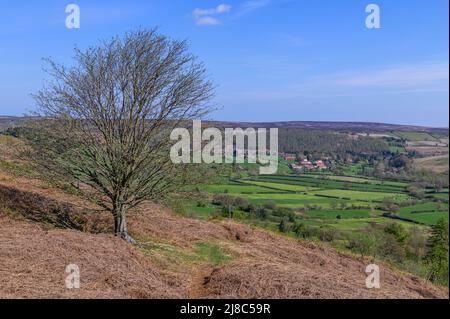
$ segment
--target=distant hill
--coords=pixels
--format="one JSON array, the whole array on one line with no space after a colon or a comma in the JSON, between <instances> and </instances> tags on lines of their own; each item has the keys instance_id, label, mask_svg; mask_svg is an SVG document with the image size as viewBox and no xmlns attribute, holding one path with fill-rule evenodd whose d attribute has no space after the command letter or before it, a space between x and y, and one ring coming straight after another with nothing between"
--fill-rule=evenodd
<instances>
[{"instance_id":1,"label":"distant hill","mask_svg":"<svg viewBox=\"0 0 450 319\"><path fill-rule=\"evenodd\" d=\"M442 128L419 126L380 123L362 122L337 122L315 121L296 121L274 122L243 122L221 121L208 121L208 125L212 126L235 127L250 127L267 128L272 127L288 129L289 128L311 129L318 130L338 131L353 132L379 132L377 133L396 131L404 131L425 132L449 136L449 128ZM22 126L28 120L33 119L31 117L0 116L0 131L13 127Z\"/></svg>"},{"instance_id":2,"label":"distant hill","mask_svg":"<svg viewBox=\"0 0 450 319\"><path fill-rule=\"evenodd\" d=\"M365 122L337 122L315 121L296 121L274 122L223 122L215 121L213 122L226 127L256 127L267 128L272 127L289 129L288 128L310 129L334 131L361 132L377 132L406 131L425 132L439 134L448 136L449 132L449 128L441 128L420 126L379 123Z\"/></svg>"},{"instance_id":3,"label":"distant hill","mask_svg":"<svg viewBox=\"0 0 450 319\"><path fill-rule=\"evenodd\" d=\"M33 118L31 117L23 117L5 116L0 116L0 131L13 127L23 126L25 123L27 121Z\"/></svg>"}]
</instances>

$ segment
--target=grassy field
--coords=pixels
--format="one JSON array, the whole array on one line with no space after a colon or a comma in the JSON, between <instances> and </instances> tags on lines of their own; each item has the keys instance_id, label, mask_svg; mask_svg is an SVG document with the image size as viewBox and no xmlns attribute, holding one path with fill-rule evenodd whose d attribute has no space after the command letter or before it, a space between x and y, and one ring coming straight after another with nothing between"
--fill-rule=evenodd
<instances>
[{"instance_id":1,"label":"grassy field","mask_svg":"<svg viewBox=\"0 0 450 319\"><path fill-rule=\"evenodd\" d=\"M343 232L348 232L352 233L360 231L367 227L371 224L380 225L387 225L394 222L388 218L378 217L372 217L370 218L353 218L336 220L334 223L328 225L339 230ZM414 224L406 222L400 221L394 221L397 223L401 224L407 229L415 226Z\"/></svg>"},{"instance_id":2,"label":"grassy field","mask_svg":"<svg viewBox=\"0 0 450 319\"><path fill-rule=\"evenodd\" d=\"M270 229L277 230L283 217L275 207L290 209L295 215L291 221L296 220L310 226L317 227L330 226L342 232L351 234L356 231L361 231L370 225L386 225L394 220L383 216L383 201L388 198L401 206L398 216L415 222L395 220L407 227L416 226L424 227L434 224L441 217L448 219L448 203L427 201L417 204L403 207L402 203L414 199L407 193L407 183L395 181L384 181L352 175L348 176L316 173L297 175L270 175L255 177L246 177L242 179L214 184L199 185L198 190L211 197L216 194L224 194L235 197L241 197L253 205L264 207L271 207L263 220L236 208L233 217L248 223ZM223 213L220 207L212 204L211 200L206 204L200 205L194 201L189 202L185 207L185 211L188 215L206 219ZM448 199L448 189L441 192L427 194L441 200Z\"/></svg>"},{"instance_id":3,"label":"grassy field","mask_svg":"<svg viewBox=\"0 0 450 319\"><path fill-rule=\"evenodd\" d=\"M431 195L433 198L445 200L448 202L449 200L449 194L448 192L446 193L436 193Z\"/></svg>"},{"instance_id":4,"label":"grassy field","mask_svg":"<svg viewBox=\"0 0 450 319\"><path fill-rule=\"evenodd\" d=\"M328 196L337 197L341 199L347 199L353 201L376 201L381 202L384 198L389 198L397 202L400 202L406 200L411 199L411 197L405 194L401 194L385 192L379 192L357 191L350 190L332 189L328 189L326 190L314 191L310 193L312 194L322 196Z\"/></svg>"},{"instance_id":5,"label":"grassy field","mask_svg":"<svg viewBox=\"0 0 450 319\"><path fill-rule=\"evenodd\" d=\"M401 187L406 187L407 185L408 184L402 182L386 181L382 181L363 177L349 176L345 176L326 174L305 174L305 176L309 176L319 178L340 181L358 183L378 185L396 186Z\"/></svg>"},{"instance_id":6,"label":"grassy field","mask_svg":"<svg viewBox=\"0 0 450 319\"><path fill-rule=\"evenodd\" d=\"M269 175L259 176L257 180L260 181L280 183L290 185L297 185L320 188L365 191L395 192L398 193L406 193L406 184L401 183L387 184L383 184L382 181L375 182L374 180L364 180L364 182L356 182L349 180L341 180L333 179L328 175L321 177L314 175L305 174L297 176L292 175L288 176L280 175Z\"/></svg>"},{"instance_id":7,"label":"grassy field","mask_svg":"<svg viewBox=\"0 0 450 319\"><path fill-rule=\"evenodd\" d=\"M389 151L393 153L399 153L397 154L405 153L406 151L405 147L401 146L394 146L390 145L389 147Z\"/></svg>"},{"instance_id":8,"label":"grassy field","mask_svg":"<svg viewBox=\"0 0 450 319\"><path fill-rule=\"evenodd\" d=\"M271 182L267 182L248 180L241 180L241 182L247 184L251 185L255 185L269 188L277 190L289 191L294 192L305 192L313 190L315 190L318 188L313 187L298 185L287 184Z\"/></svg>"},{"instance_id":9,"label":"grassy field","mask_svg":"<svg viewBox=\"0 0 450 319\"><path fill-rule=\"evenodd\" d=\"M363 218L367 218L371 217L371 211L367 209L353 209L349 210L316 210L306 211L305 215L312 218L316 218L328 220L329 219L349 219L357 218L355 219Z\"/></svg>"},{"instance_id":10,"label":"grassy field","mask_svg":"<svg viewBox=\"0 0 450 319\"><path fill-rule=\"evenodd\" d=\"M399 216L405 218L413 220L424 224L431 225L436 223L439 219L443 217L448 219L449 213L449 205L446 203L442 203L429 202L400 208Z\"/></svg>"},{"instance_id":11,"label":"grassy field","mask_svg":"<svg viewBox=\"0 0 450 319\"><path fill-rule=\"evenodd\" d=\"M351 201L343 199L328 198L324 197L317 196L313 194L295 194L289 193L277 194L243 194L240 196L246 199L255 204L259 204L263 205L267 203L272 202L279 206L284 207L288 207L294 209L302 209L306 205L318 205L322 208L330 208L335 203L339 204L344 203L349 205L353 204L356 205L367 206L367 202L357 201Z\"/></svg>"},{"instance_id":12,"label":"grassy field","mask_svg":"<svg viewBox=\"0 0 450 319\"><path fill-rule=\"evenodd\" d=\"M408 141L438 141L437 139L428 133L424 132L395 132L395 135Z\"/></svg>"},{"instance_id":13,"label":"grassy field","mask_svg":"<svg viewBox=\"0 0 450 319\"><path fill-rule=\"evenodd\" d=\"M434 156L415 159L414 162L417 166L418 168L431 170L435 172L444 172L448 170L449 168L449 158L448 154L446 155Z\"/></svg>"},{"instance_id":14,"label":"grassy field","mask_svg":"<svg viewBox=\"0 0 450 319\"><path fill-rule=\"evenodd\" d=\"M241 194L251 194L272 193L283 193L283 190L272 189L255 185L245 184L244 183L240 184L234 183L236 184L206 184L198 186L199 190L204 192L213 193L218 193Z\"/></svg>"}]
</instances>

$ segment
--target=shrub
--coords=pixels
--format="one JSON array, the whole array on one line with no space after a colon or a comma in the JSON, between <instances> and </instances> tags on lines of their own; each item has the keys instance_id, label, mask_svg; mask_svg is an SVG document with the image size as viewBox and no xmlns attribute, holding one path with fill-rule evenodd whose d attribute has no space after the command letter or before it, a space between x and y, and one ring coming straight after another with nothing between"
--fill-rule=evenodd
<instances>
[{"instance_id":1,"label":"shrub","mask_svg":"<svg viewBox=\"0 0 450 319\"><path fill-rule=\"evenodd\" d=\"M203 201L199 200L199 202L198 200L196 206L199 207L206 207L206 203Z\"/></svg>"},{"instance_id":2,"label":"shrub","mask_svg":"<svg viewBox=\"0 0 450 319\"><path fill-rule=\"evenodd\" d=\"M330 242L332 242L338 238L338 232L335 228L331 227L320 227L318 230L318 236L321 241Z\"/></svg>"},{"instance_id":3,"label":"shrub","mask_svg":"<svg viewBox=\"0 0 450 319\"><path fill-rule=\"evenodd\" d=\"M235 197L233 203L234 206L240 208L238 209L244 210L248 208L249 204L248 200L244 199L246 198L239 197Z\"/></svg>"},{"instance_id":4,"label":"shrub","mask_svg":"<svg viewBox=\"0 0 450 319\"><path fill-rule=\"evenodd\" d=\"M222 204L224 200L224 195L219 194L215 194L213 197L212 202L213 205L222 205Z\"/></svg>"},{"instance_id":5,"label":"shrub","mask_svg":"<svg viewBox=\"0 0 450 319\"><path fill-rule=\"evenodd\" d=\"M285 233L289 231L288 219L284 218L280 221L280 223L278 227L279 231L283 233Z\"/></svg>"},{"instance_id":6,"label":"shrub","mask_svg":"<svg viewBox=\"0 0 450 319\"><path fill-rule=\"evenodd\" d=\"M317 229L314 227L303 224L305 223L300 222L296 222L292 227L292 231L296 234L296 236L300 238L304 238L304 239L313 237L317 235Z\"/></svg>"},{"instance_id":7,"label":"shrub","mask_svg":"<svg viewBox=\"0 0 450 319\"><path fill-rule=\"evenodd\" d=\"M268 211L263 207L257 207L254 212L256 217L257 218L263 220L267 219L269 214L268 215Z\"/></svg>"},{"instance_id":8,"label":"shrub","mask_svg":"<svg viewBox=\"0 0 450 319\"><path fill-rule=\"evenodd\" d=\"M367 256L375 256L376 243L376 239L371 234L367 234L361 233L363 234L358 234L352 237L349 242L347 247L351 250L356 253L359 253L362 257Z\"/></svg>"},{"instance_id":9,"label":"shrub","mask_svg":"<svg viewBox=\"0 0 450 319\"><path fill-rule=\"evenodd\" d=\"M448 222L442 218L432 228L432 232L427 243L427 251L424 260L428 268L428 278L435 282L440 282L447 285L449 281L449 226Z\"/></svg>"},{"instance_id":10,"label":"shrub","mask_svg":"<svg viewBox=\"0 0 450 319\"><path fill-rule=\"evenodd\" d=\"M291 208L283 207L279 207L275 210L274 215L284 218L286 218L290 221L288 222L294 222L295 220L295 214Z\"/></svg>"},{"instance_id":11,"label":"shrub","mask_svg":"<svg viewBox=\"0 0 450 319\"><path fill-rule=\"evenodd\" d=\"M385 233L393 235L396 241L401 245L405 245L407 240L408 240L409 235L404 226L399 223L394 223L389 224L385 226L384 231Z\"/></svg>"},{"instance_id":12,"label":"shrub","mask_svg":"<svg viewBox=\"0 0 450 319\"><path fill-rule=\"evenodd\" d=\"M272 210L276 210L277 208L277 206L275 202L273 201L269 201L264 204L264 208Z\"/></svg>"}]
</instances>

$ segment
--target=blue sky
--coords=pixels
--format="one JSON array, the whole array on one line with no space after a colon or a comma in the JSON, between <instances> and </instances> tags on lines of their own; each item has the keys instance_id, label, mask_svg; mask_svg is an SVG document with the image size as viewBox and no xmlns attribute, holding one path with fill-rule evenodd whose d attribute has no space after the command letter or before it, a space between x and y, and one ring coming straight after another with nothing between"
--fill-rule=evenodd
<instances>
[{"instance_id":1,"label":"blue sky","mask_svg":"<svg viewBox=\"0 0 450 319\"><path fill-rule=\"evenodd\" d=\"M217 87L216 104L221 108L210 116L219 120L264 121L306 120L341 121L366 121L437 126L448 126L449 101L448 0L398 0L374 1L348 0L344 1L326 0L213 0L81 1L12 1L0 0L0 115L20 115L34 108L30 94L40 89L46 76L42 69L42 57L51 57L70 65L74 46L82 48L94 44L99 40L137 28L158 26L161 32L177 39L188 39L192 51L204 61ZM81 29L70 29L65 28L65 6L71 2L79 5L81 12ZM379 4L381 16L381 29L369 29L365 27L366 6L371 3Z\"/></svg>"}]
</instances>

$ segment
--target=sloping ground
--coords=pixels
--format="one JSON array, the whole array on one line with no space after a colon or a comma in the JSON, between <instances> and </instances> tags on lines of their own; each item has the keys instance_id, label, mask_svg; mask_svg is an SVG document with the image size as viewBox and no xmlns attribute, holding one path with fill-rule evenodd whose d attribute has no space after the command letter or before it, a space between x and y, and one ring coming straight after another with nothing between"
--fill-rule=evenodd
<instances>
[{"instance_id":1,"label":"sloping ground","mask_svg":"<svg viewBox=\"0 0 450 319\"><path fill-rule=\"evenodd\" d=\"M134 237L149 243L140 247L134 247L108 234L95 234L100 229L108 229L109 216L97 218L93 229L90 220L96 214L83 214L91 207L72 196L50 189L42 189L38 182L0 175L0 298L26 297L39 298L47 297L64 298L300 298L448 298L448 291L432 285L412 276L398 273L381 263L381 289L366 289L365 284L366 275L363 270L370 261L364 261L342 254L327 246L293 240L236 223L223 221L207 222L180 217L161 207L153 204L144 205L130 215L129 227ZM214 263L199 256L195 246L205 242L221 249L229 258L220 263ZM81 289L65 289L65 266L71 263L77 264L81 271ZM68 218L83 230L64 229ZM46 219L41 218L46 214L51 216Z\"/></svg>"},{"instance_id":2,"label":"sloping ground","mask_svg":"<svg viewBox=\"0 0 450 319\"><path fill-rule=\"evenodd\" d=\"M447 155L437 156L428 157L415 159L414 161L417 167L421 169L427 169L435 172L442 173L443 173L449 170L449 158L448 153Z\"/></svg>"},{"instance_id":3,"label":"sloping ground","mask_svg":"<svg viewBox=\"0 0 450 319\"><path fill-rule=\"evenodd\" d=\"M37 225L15 221L2 217L0 221L0 298L153 298L176 298L182 296L182 291L177 287L178 283L175 277L160 270L147 258L130 246L125 244L120 240L109 235L93 235L71 230L53 230L45 231ZM81 278L81 289L66 289L65 284L66 273L65 269L68 264L76 264L80 268Z\"/></svg>"}]
</instances>

